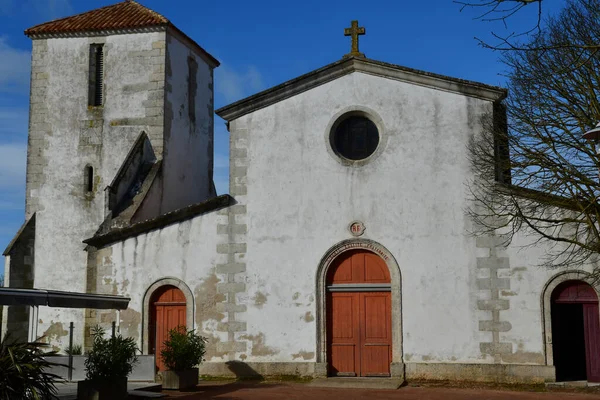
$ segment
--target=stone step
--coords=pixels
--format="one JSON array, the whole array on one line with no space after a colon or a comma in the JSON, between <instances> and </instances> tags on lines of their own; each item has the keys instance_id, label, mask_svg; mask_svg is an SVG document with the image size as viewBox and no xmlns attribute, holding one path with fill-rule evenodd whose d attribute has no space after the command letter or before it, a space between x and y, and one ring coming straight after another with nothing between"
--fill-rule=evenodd
<instances>
[{"instance_id":1,"label":"stone step","mask_svg":"<svg viewBox=\"0 0 600 400\"><path fill-rule=\"evenodd\" d=\"M323 378L315 379L308 383L306 386L336 388L354 388L377 389L398 389L403 384L404 380L400 378L368 378L346 377L331 377L327 378Z\"/></svg>"}]
</instances>

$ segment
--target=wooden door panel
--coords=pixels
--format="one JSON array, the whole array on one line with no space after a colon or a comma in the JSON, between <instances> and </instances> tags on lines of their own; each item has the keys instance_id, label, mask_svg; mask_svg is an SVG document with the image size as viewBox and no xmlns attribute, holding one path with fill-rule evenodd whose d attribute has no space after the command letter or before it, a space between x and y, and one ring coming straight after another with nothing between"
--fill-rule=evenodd
<instances>
[{"instance_id":1,"label":"wooden door panel","mask_svg":"<svg viewBox=\"0 0 600 400\"><path fill-rule=\"evenodd\" d=\"M330 373L333 375L342 376L356 376L357 374L355 361L357 358L356 352L357 346L353 344L333 344L331 354L331 369Z\"/></svg>"},{"instance_id":2,"label":"wooden door panel","mask_svg":"<svg viewBox=\"0 0 600 400\"><path fill-rule=\"evenodd\" d=\"M329 335L329 358L330 374L334 375L360 374L360 351L359 342L360 338L359 319L359 297L358 293L329 293L329 308L330 322L328 331Z\"/></svg>"},{"instance_id":3,"label":"wooden door panel","mask_svg":"<svg viewBox=\"0 0 600 400\"><path fill-rule=\"evenodd\" d=\"M590 382L600 382L600 325L598 303L593 304L583 304L585 341L586 353L587 380Z\"/></svg>"},{"instance_id":4,"label":"wooden door panel","mask_svg":"<svg viewBox=\"0 0 600 400\"><path fill-rule=\"evenodd\" d=\"M370 344L368 345L364 345L361 352L361 366L362 376L390 376L390 346L386 344Z\"/></svg>"},{"instance_id":5,"label":"wooden door panel","mask_svg":"<svg viewBox=\"0 0 600 400\"><path fill-rule=\"evenodd\" d=\"M384 261L378 256L372 253L364 253L364 282L375 283L390 283L390 277L388 268Z\"/></svg>"},{"instance_id":6,"label":"wooden door panel","mask_svg":"<svg viewBox=\"0 0 600 400\"><path fill-rule=\"evenodd\" d=\"M368 292L366 293L360 293L361 339L361 370L363 376L389 376L390 372L391 348L391 292Z\"/></svg>"},{"instance_id":7,"label":"wooden door panel","mask_svg":"<svg viewBox=\"0 0 600 400\"><path fill-rule=\"evenodd\" d=\"M350 294L337 293L332 296L332 310L333 324L331 332L332 332L332 338L335 342L339 342L345 340L351 343L358 339L356 333L356 326L359 322L355 317L355 308L358 306L357 303L356 295Z\"/></svg>"},{"instance_id":8,"label":"wooden door panel","mask_svg":"<svg viewBox=\"0 0 600 400\"><path fill-rule=\"evenodd\" d=\"M388 342L390 335L390 327L387 320L387 316L389 312L388 303L389 293L366 293L361 296L364 309L363 317L365 321L362 321L364 327L363 340L365 343L376 342Z\"/></svg>"}]
</instances>

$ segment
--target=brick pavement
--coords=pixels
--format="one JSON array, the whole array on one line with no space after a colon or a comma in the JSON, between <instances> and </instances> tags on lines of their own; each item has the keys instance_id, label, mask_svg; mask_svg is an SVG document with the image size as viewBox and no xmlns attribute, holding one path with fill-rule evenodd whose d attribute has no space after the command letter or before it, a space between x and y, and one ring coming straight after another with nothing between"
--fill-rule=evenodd
<instances>
[{"instance_id":1,"label":"brick pavement","mask_svg":"<svg viewBox=\"0 0 600 400\"><path fill-rule=\"evenodd\" d=\"M600 400L600 394L591 393L539 392L481 389L467 389L436 387L406 387L396 390L348 389L307 387L300 383L228 383L224 384L212 383L201 384L194 392L165 392L171 399L184 400L226 399L239 400L269 400L273 399L332 400L338 399L347 400L359 399L380 400L392 399L411 400L498 400L502 399L511 400Z\"/></svg>"}]
</instances>

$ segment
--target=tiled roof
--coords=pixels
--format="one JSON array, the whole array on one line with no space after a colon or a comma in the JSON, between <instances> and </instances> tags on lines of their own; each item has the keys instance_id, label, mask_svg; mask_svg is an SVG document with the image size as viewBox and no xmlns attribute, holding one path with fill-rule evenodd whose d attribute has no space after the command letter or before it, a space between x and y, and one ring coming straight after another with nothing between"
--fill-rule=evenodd
<instances>
[{"instance_id":1,"label":"tiled roof","mask_svg":"<svg viewBox=\"0 0 600 400\"><path fill-rule=\"evenodd\" d=\"M169 20L158 13L151 10L132 0L127 0L119 3L72 16L40 24L25 30L26 36L31 36L45 34L58 34L97 31L131 29L158 26L163 26L170 25Z\"/></svg>"}]
</instances>

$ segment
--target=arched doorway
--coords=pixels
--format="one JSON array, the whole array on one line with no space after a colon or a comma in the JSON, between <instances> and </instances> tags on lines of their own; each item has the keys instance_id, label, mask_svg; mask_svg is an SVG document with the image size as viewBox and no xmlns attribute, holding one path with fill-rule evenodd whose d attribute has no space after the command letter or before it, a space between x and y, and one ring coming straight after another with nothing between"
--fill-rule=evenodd
<instances>
[{"instance_id":1,"label":"arched doorway","mask_svg":"<svg viewBox=\"0 0 600 400\"><path fill-rule=\"evenodd\" d=\"M186 327L186 299L184 293L175 286L167 285L161 287L155 291L151 298L150 320L149 333L150 331L149 346L149 354L156 354L156 366L158 370L164 370L165 368L161 358L160 353L163 348L163 344L167 337L169 330L182 326Z\"/></svg>"},{"instance_id":2,"label":"arched doorway","mask_svg":"<svg viewBox=\"0 0 600 400\"><path fill-rule=\"evenodd\" d=\"M326 279L327 289L327 350L328 374L334 376L390 376L390 366L392 359L391 278L386 264L377 254L364 250L353 250L341 254L332 264L327 273Z\"/></svg>"},{"instance_id":3,"label":"arched doorway","mask_svg":"<svg viewBox=\"0 0 600 400\"><path fill-rule=\"evenodd\" d=\"M600 330L598 300L595 290L587 283L577 280L569 280L560 284L553 290L551 298L552 346L557 381L573 381L586 380L590 382L600 382Z\"/></svg>"}]
</instances>

